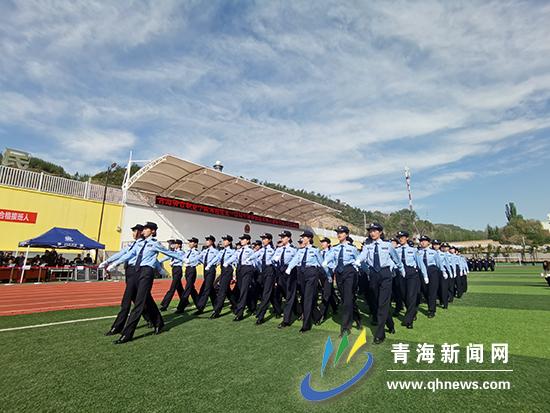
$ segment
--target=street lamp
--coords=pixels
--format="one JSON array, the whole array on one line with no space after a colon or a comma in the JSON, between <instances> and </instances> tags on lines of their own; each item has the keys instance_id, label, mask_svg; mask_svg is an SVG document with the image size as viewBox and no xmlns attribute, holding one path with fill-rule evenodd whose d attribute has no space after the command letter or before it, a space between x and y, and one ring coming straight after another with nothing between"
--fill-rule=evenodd
<instances>
[{"instance_id":1,"label":"street lamp","mask_svg":"<svg viewBox=\"0 0 550 413\"><path fill-rule=\"evenodd\" d=\"M103 197L101 210L100 217L98 232L97 241L100 242L102 227L103 218L106 199L108 184L109 176L113 169L117 167L117 164L118 163L114 162L108 167L105 179ZM94 264L97 264L98 256L98 249L96 249Z\"/></svg>"}]
</instances>

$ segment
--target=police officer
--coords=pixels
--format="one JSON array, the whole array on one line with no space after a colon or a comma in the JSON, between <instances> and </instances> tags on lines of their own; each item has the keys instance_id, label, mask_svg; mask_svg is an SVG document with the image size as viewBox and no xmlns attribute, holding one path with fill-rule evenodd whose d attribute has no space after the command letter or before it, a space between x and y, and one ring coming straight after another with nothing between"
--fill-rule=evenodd
<instances>
[{"instance_id":1,"label":"police officer","mask_svg":"<svg viewBox=\"0 0 550 413\"><path fill-rule=\"evenodd\" d=\"M248 298L250 287L250 283L252 282L255 270L254 263L252 257L254 252L250 246L251 238L249 234L244 234L239 238L241 247L233 257L225 263L231 265L235 264L237 268L237 287L239 290L239 299L235 311L235 316L234 321L240 321L244 319L244 314L245 308L249 303Z\"/></svg>"},{"instance_id":2,"label":"police officer","mask_svg":"<svg viewBox=\"0 0 550 413\"><path fill-rule=\"evenodd\" d=\"M216 244L216 238L212 235L205 237L205 248L200 253L199 260L203 265L204 271L203 278L203 282L199 291L197 301L197 310L194 315L199 315L203 313L209 298L213 306L214 306L216 298L214 287L214 283L216 276L216 266L208 266L216 257L218 253L217 249L214 247Z\"/></svg>"},{"instance_id":3,"label":"police officer","mask_svg":"<svg viewBox=\"0 0 550 413\"><path fill-rule=\"evenodd\" d=\"M234 261L233 257L236 255L236 250L232 248L233 237L230 235L226 235L222 237L222 250L219 251L215 258L206 265L205 271L209 271L213 268L215 272L216 265L220 264L221 274L219 280L219 287L214 306L214 310L210 317L212 319L219 318L226 298L228 297L234 309L237 304L236 296L237 290L232 291L230 286L233 279L234 267L230 263Z\"/></svg>"},{"instance_id":4,"label":"police officer","mask_svg":"<svg viewBox=\"0 0 550 413\"><path fill-rule=\"evenodd\" d=\"M297 251L291 244L292 240L292 235L290 231L285 230L279 234L280 244L275 251L272 257L272 262L277 273L277 281L283 293L285 299L285 303L283 309L283 321L279 324L278 328L284 328L290 325L292 321L292 313L297 313L296 291L297 293L297 280L296 269L293 269L288 275L286 272L289 263L291 262Z\"/></svg>"},{"instance_id":5,"label":"police officer","mask_svg":"<svg viewBox=\"0 0 550 413\"><path fill-rule=\"evenodd\" d=\"M463 287L463 266L459 257L457 254L457 248L451 245L449 251L451 255L451 261L455 268L455 275L454 292L455 298L461 298L464 292Z\"/></svg>"},{"instance_id":6,"label":"police officer","mask_svg":"<svg viewBox=\"0 0 550 413\"><path fill-rule=\"evenodd\" d=\"M441 242L435 238L432 242L432 248L437 251L440 257L441 264L444 270L439 272L440 276L439 279L438 296L440 304L443 309L448 309L448 284L453 281L451 277L452 270L447 254L441 251Z\"/></svg>"},{"instance_id":7,"label":"police officer","mask_svg":"<svg viewBox=\"0 0 550 413\"><path fill-rule=\"evenodd\" d=\"M332 308L333 313L336 314L338 309L338 305L334 290L333 282L334 276L334 263L332 263L326 267L330 276L330 277L324 272L320 272L319 277L320 277L321 303L320 310L322 317L318 324L320 324L328 319L328 314L329 308ZM327 258L327 254L330 253L331 247L331 240L326 237L320 240L321 248L320 253L324 263Z\"/></svg>"},{"instance_id":8,"label":"police officer","mask_svg":"<svg viewBox=\"0 0 550 413\"><path fill-rule=\"evenodd\" d=\"M405 298L406 312L402 324L412 330L418 307L417 298L420 287L420 277L427 281L428 277L426 268L416 248L412 247L408 244L409 234L407 231L401 231L396 234L400 245L397 247L396 251L403 265L405 272L405 276L398 274L396 277L400 279L401 296Z\"/></svg>"},{"instance_id":9,"label":"police officer","mask_svg":"<svg viewBox=\"0 0 550 413\"><path fill-rule=\"evenodd\" d=\"M390 313L390 307L392 287L393 269L397 267L403 276L405 271L403 266L390 242L384 241L380 238L384 227L377 223L373 223L368 227L369 235L372 240L371 244L365 244L361 253L355 262L358 268L362 262L367 262L369 269L369 282L377 298L378 305L377 314L378 325L375 334L374 344L381 344L385 339L385 332L384 328L387 324L390 334L395 333L394 323Z\"/></svg>"},{"instance_id":10,"label":"police officer","mask_svg":"<svg viewBox=\"0 0 550 413\"><path fill-rule=\"evenodd\" d=\"M467 276L469 272L465 257L461 255L460 256L460 251L458 247L455 248L456 252L456 255L459 261L459 263L461 270L461 274L463 278L462 281L462 293L468 292L467 291L468 287Z\"/></svg>"},{"instance_id":11,"label":"police officer","mask_svg":"<svg viewBox=\"0 0 550 413\"><path fill-rule=\"evenodd\" d=\"M280 316L282 310L278 302L275 298L275 287L277 275L274 268L272 260L275 250L273 246L273 236L269 233L265 233L260 236L261 240L261 248L254 254L253 258L257 261L259 269L259 285L262 286L260 304L257 311L256 318L257 318L256 323L258 325L264 323L267 310L271 301L275 315Z\"/></svg>"},{"instance_id":12,"label":"police officer","mask_svg":"<svg viewBox=\"0 0 550 413\"><path fill-rule=\"evenodd\" d=\"M189 297L191 297L196 307L198 308L197 301L198 294L196 290L195 285L197 274L196 268L200 261L200 253L197 248L199 240L195 237L188 239L188 250L180 254L183 258L183 264L185 264L185 279L186 281L183 295L178 305L176 312L179 314L184 313L185 309L189 303Z\"/></svg>"},{"instance_id":13,"label":"police officer","mask_svg":"<svg viewBox=\"0 0 550 413\"><path fill-rule=\"evenodd\" d=\"M136 273L134 266L135 262L125 263L125 288L121 302L119 312L110 329L104 335L109 336L119 334L123 329L131 309L131 305L135 300L139 277L139 273ZM119 258L123 256L137 246L138 241L142 238L143 225L137 224L131 228L134 241L120 251L109 258L100 264L98 268L103 268L114 262ZM146 304L145 308L144 317L148 322L151 318L149 314L149 308ZM153 297L147 297L147 302L154 302Z\"/></svg>"},{"instance_id":14,"label":"police officer","mask_svg":"<svg viewBox=\"0 0 550 413\"><path fill-rule=\"evenodd\" d=\"M424 235L419 238L421 248L420 253L423 262L427 269L428 281L424 280L423 287L424 295L428 304L428 318L432 318L435 317L436 311L436 302L439 289L439 285L440 271L446 274L446 270L442 265L439 253L430 246L431 241L430 237Z\"/></svg>"},{"instance_id":15,"label":"police officer","mask_svg":"<svg viewBox=\"0 0 550 413\"><path fill-rule=\"evenodd\" d=\"M451 303L454 301L455 291L455 279L456 275L455 266L455 259L454 255L449 252L450 245L445 242L441 244L440 253L445 256L446 267L448 272L447 287L447 303Z\"/></svg>"},{"instance_id":16,"label":"police officer","mask_svg":"<svg viewBox=\"0 0 550 413\"><path fill-rule=\"evenodd\" d=\"M127 262L136 257L134 267L139 276L134 307L129 316L125 326L121 333L121 337L114 344L122 344L132 340L135 330L144 310L146 304L152 317L151 321L155 327L154 334L160 334L164 325L162 317L154 301L149 302L149 298L154 278L154 271L157 264L157 255L161 253L167 256L178 259L180 258L180 254L165 248L155 238L158 227L155 223L147 222L144 226L142 234L143 238L137 243L135 247L128 251L109 265L108 270L110 271L116 268L119 264Z\"/></svg>"},{"instance_id":17,"label":"police officer","mask_svg":"<svg viewBox=\"0 0 550 413\"><path fill-rule=\"evenodd\" d=\"M303 333L311 330L312 324L320 319L320 313L317 307L317 299L319 276L319 271L322 271L323 260L320 255L318 249L311 245L314 235L311 231L306 230L300 235L304 245L296 252L285 271L286 275L291 275L293 269L297 267L297 275L302 284L302 305L303 309L302 316L302 327L299 333Z\"/></svg>"},{"instance_id":18,"label":"police officer","mask_svg":"<svg viewBox=\"0 0 550 413\"><path fill-rule=\"evenodd\" d=\"M170 264L172 268L172 281L169 289L161 302L160 311L166 311L172 299L176 290L181 301L184 294L184 289L182 283L182 277L183 273L182 268L182 260L166 257L160 261L161 263L165 261L170 260ZM183 243L181 240L169 240L168 242L170 250L177 251L181 251Z\"/></svg>"},{"instance_id":19,"label":"police officer","mask_svg":"<svg viewBox=\"0 0 550 413\"><path fill-rule=\"evenodd\" d=\"M355 261L359 255L357 248L352 244L348 242L349 236L349 228L345 226L339 226L336 231L339 242L338 246L334 246L323 260L323 266L326 270L331 262L336 281L342 300L342 318L340 336L346 335L351 333L352 322L355 320L359 329L362 327L361 319L356 304L356 294L358 283L358 271L355 265Z\"/></svg>"},{"instance_id":20,"label":"police officer","mask_svg":"<svg viewBox=\"0 0 550 413\"><path fill-rule=\"evenodd\" d=\"M392 299L395 303L395 309L393 313L393 317L398 317L403 309L404 308L405 296L402 294L405 289L405 281L404 277L400 277L398 273L399 272L397 268L393 268L395 273L392 282ZM399 242L397 237L393 237L391 240L392 247L397 250Z\"/></svg>"}]
</instances>

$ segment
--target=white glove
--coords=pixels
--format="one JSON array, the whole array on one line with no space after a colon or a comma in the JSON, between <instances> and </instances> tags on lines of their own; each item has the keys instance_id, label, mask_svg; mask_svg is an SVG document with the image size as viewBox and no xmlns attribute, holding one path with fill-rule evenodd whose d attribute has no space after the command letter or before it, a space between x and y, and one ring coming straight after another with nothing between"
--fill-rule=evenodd
<instances>
[{"instance_id":1,"label":"white glove","mask_svg":"<svg viewBox=\"0 0 550 413\"><path fill-rule=\"evenodd\" d=\"M327 279L328 282L330 283L334 282L333 281L332 277L328 276Z\"/></svg>"},{"instance_id":2,"label":"white glove","mask_svg":"<svg viewBox=\"0 0 550 413\"><path fill-rule=\"evenodd\" d=\"M447 272L443 272L443 276L446 281L448 279L448 275Z\"/></svg>"},{"instance_id":3,"label":"white glove","mask_svg":"<svg viewBox=\"0 0 550 413\"><path fill-rule=\"evenodd\" d=\"M205 267L205 271L208 271L210 268L210 266L206 266L208 267Z\"/></svg>"},{"instance_id":4,"label":"white glove","mask_svg":"<svg viewBox=\"0 0 550 413\"><path fill-rule=\"evenodd\" d=\"M402 277L405 278L406 277L406 273L403 269L401 272Z\"/></svg>"},{"instance_id":5,"label":"white glove","mask_svg":"<svg viewBox=\"0 0 550 413\"><path fill-rule=\"evenodd\" d=\"M107 267L107 271L110 272L114 271L117 267L117 265L113 263L111 264Z\"/></svg>"},{"instance_id":6,"label":"white glove","mask_svg":"<svg viewBox=\"0 0 550 413\"><path fill-rule=\"evenodd\" d=\"M291 271L288 267L285 271L285 274L290 275L291 273Z\"/></svg>"},{"instance_id":7,"label":"white glove","mask_svg":"<svg viewBox=\"0 0 550 413\"><path fill-rule=\"evenodd\" d=\"M429 278L424 278L424 281L426 285L429 284Z\"/></svg>"},{"instance_id":8,"label":"white glove","mask_svg":"<svg viewBox=\"0 0 550 413\"><path fill-rule=\"evenodd\" d=\"M354 263L356 267L360 267L361 265L361 261L357 259Z\"/></svg>"},{"instance_id":9,"label":"white glove","mask_svg":"<svg viewBox=\"0 0 550 413\"><path fill-rule=\"evenodd\" d=\"M108 264L108 262L106 261L104 261L100 263L98 267L98 269L102 269L106 267Z\"/></svg>"},{"instance_id":10,"label":"white glove","mask_svg":"<svg viewBox=\"0 0 550 413\"><path fill-rule=\"evenodd\" d=\"M223 267L226 268L228 267L228 264L224 264Z\"/></svg>"}]
</instances>

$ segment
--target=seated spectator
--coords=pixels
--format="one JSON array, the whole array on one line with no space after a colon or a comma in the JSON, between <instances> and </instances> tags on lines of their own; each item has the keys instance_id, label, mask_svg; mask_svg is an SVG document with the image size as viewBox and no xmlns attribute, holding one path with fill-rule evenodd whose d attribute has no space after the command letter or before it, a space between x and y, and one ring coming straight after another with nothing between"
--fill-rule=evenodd
<instances>
[{"instance_id":1,"label":"seated spectator","mask_svg":"<svg viewBox=\"0 0 550 413\"><path fill-rule=\"evenodd\" d=\"M85 265L91 265L93 264L93 260L90 255L90 253L88 253L84 259L83 261Z\"/></svg>"},{"instance_id":2,"label":"seated spectator","mask_svg":"<svg viewBox=\"0 0 550 413\"><path fill-rule=\"evenodd\" d=\"M25 259L25 254L24 252L20 252L18 257L15 260L16 265L17 267L21 267L24 265Z\"/></svg>"},{"instance_id":3,"label":"seated spectator","mask_svg":"<svg viewBox=\"0 0 550 413\"><path fill-rule=\"evenodd\" d=\"M81 257L81 254L77 254L77 255L73 261L72 264L75 265L83 265L84 263L84 262Z\"/></svg>"}]
</instances>

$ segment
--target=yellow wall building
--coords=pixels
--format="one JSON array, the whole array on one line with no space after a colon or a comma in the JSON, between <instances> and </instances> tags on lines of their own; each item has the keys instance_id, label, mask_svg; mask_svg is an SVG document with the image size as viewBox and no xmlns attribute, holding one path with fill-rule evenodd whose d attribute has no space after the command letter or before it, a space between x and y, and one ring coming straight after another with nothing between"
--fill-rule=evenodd
<instances>
[{"instance_id":1,"label":"yellow wall building","mask_svg":"<svg viewBox=\"0 0 550 413\"><path fill-rule=\"evenodd\" d=\"M101 202L66 196L4 186L0 186L0 210L7 210L37 213L36 223L27 223L5 220L0 220L0 251L14 251L20 241L39 236L53 227L74 228L93 239L97 238L98 229L101 211ZM120 247L120 226L123 205L106 203L103 218L101 238L100 242L106 245L106 251L118 251Z\"/></svg>"}]
</instances>

